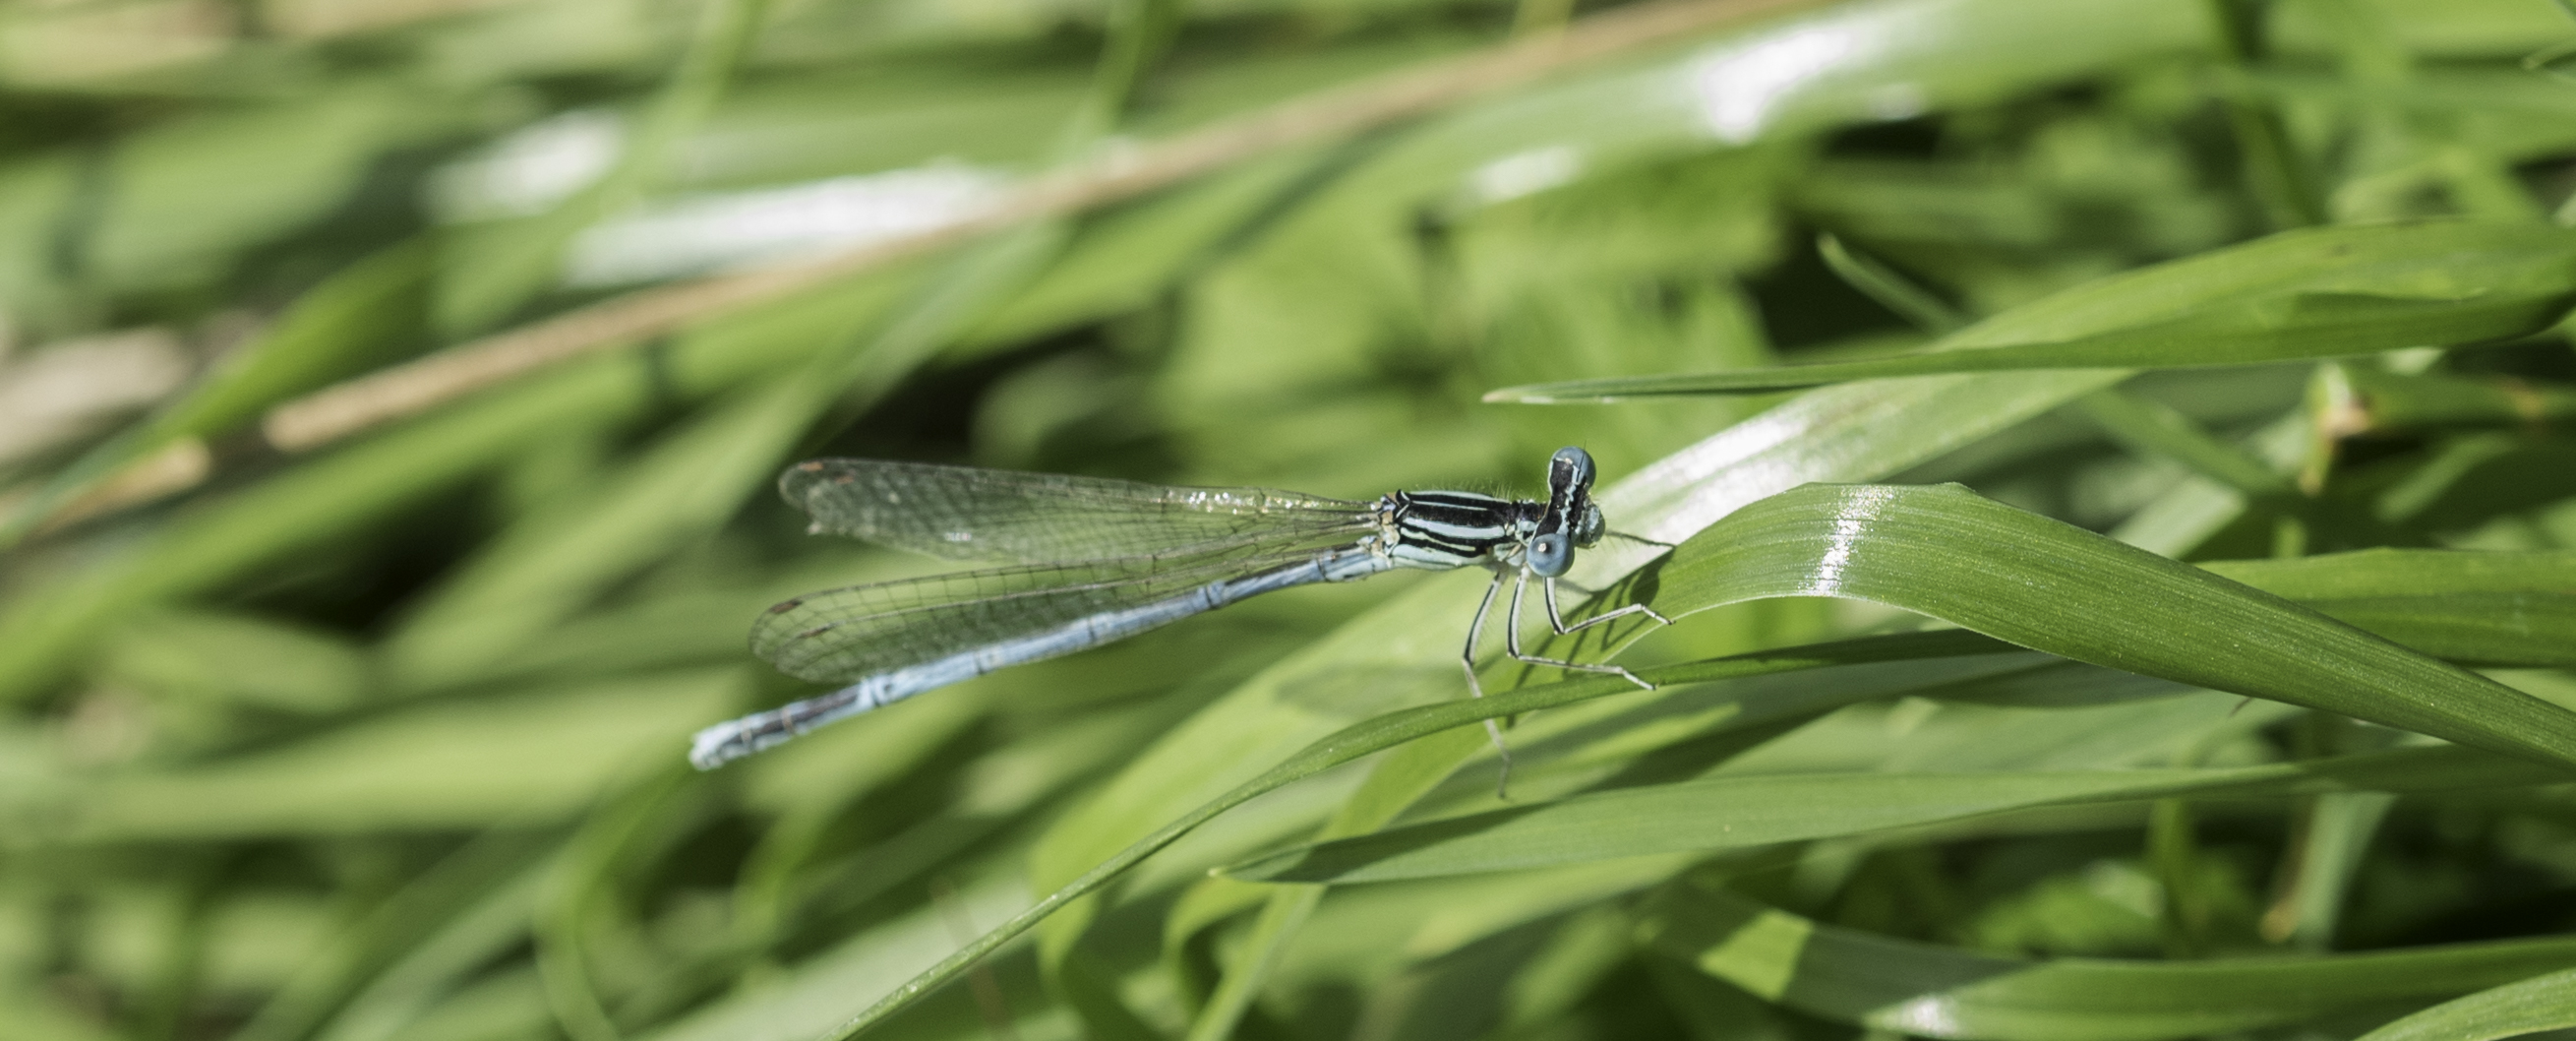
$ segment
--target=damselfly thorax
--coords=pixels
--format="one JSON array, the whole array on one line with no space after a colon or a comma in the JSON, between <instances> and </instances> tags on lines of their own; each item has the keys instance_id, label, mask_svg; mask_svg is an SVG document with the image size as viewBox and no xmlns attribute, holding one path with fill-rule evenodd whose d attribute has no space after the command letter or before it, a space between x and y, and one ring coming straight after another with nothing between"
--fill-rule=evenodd
<instances>
[{"instance_id":1,"label":"damselfly thorax","mask_svg":"<svg viewBox=\"0 0 2576 1041\"><path fill-rule=\"evenodd\" d=\"M1645 605L1629 605L1568 626L1558 606L1557 583L1579 550L1605 536L1605 518L1590 498L1595 463L1582 449L1569 447L1551 457L1546 499L1512 499L1461 491L1394 492L1367 503L1264 489L1171 487L1113 480L862 459L812 460L790 468L780 479L782 494L813 517L812 531L848 535L949 559L1009 559L1018 565L823 591L776 604L753 625L752 649L792 676L846 685L826 694L708 728L698 734L690 759L703 770L775 745L812 728L1004 667L1044 660L1118 640L1262 593L1304 584L1353 580L1396 568L1443 570L1482 565L1494 572L1467 636L1462 657L1471 694L1483 695L1475 666L1479 636L1505 581L1513 584L1505 636L1508 654L1520 662L1615 674L1649 687L1622 667L1545 658L1524 653L1519 634L1522 601L1532 578L1539 579L1551 628L1561 634L1637 614L1665 621ZM1501 731L1487 722L1499 750Z\"/></svg>"},{"instance_id":2,"label":"damselfly thorax","mask_svg":"<svg viewBox=\"0 0 2576 1041\"><path fill-rule=\"evenodd\" d=\"M1523 548L1535 533L1546 504L1530 500L1510 500L1466 491L1393 492L1376 501L1372 511L1380 529L1368 545L1400 567L1445 570L1476 564L1497 563L1517 564Z\"/></svg>"}]
</instances>

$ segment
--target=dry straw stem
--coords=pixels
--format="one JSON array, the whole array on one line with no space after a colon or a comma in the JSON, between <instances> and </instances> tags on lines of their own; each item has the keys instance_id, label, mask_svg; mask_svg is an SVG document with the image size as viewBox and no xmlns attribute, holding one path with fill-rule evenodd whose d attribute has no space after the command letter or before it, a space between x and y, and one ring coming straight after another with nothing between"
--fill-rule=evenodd
<instances>
[{"instance_id":1,"label":"dry straw stem","mask_svg":"<svg viewBox=\"0 0 2576 1041\"><path fill-rule=\"evenodd\" d=\"M1279 150L1343 138L1427 114L1564 70L1760 16L1818 6L1825 0L1665 0L1594 15L1559 31L1528 36L1490 49L1318 93L1156 144L1110 149L1084 162L1035 179L992 205L956 222L829 256L636 292L463 345L281 404L264 416L260 432L270 446L288 453L312 450L559 362L657 337L731 311L762 304L1027 221L1068 215L1131 198Z\"/></svg>"},{"instance_id":2,"label":"dry straw stem","mask_svg":"<svg viewBox=\"0 0 2576 1041\"><path fill-rule=\"evenodd\" d=\"M1064 216L1124 200L1278 150L1348 136L1425 114L1570 67L1760 14L1812 6L1819 0L1680 0L1628 8L1593 17L1563 32L1547 34L1348 87L1285 102L1261 112L1155 145L1112 149L1079 165L1038 178L995 204L956 222L823 258L641 291L470 343L279 405L262 423L269 444L286 453L309 450L562 360L655 337L719 314L774 300L1030 220Z\"/></svg>"}]
</instances>

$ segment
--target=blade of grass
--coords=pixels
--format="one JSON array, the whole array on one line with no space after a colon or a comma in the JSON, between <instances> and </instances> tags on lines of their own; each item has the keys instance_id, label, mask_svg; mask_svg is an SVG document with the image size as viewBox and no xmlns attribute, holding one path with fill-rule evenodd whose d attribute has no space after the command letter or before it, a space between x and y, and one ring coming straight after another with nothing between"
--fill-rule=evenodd
<instances>
[{"instance_id":1,"label":"blade of grass","mask_svg":"<svg viewBox=\"0 0 2576 1041\"><path fill-rule=\"evenodd\" d=\"M1935 336L1950 334L1970 323L1955 308L1878 260L1850 249L1839 237L1829 233L1817 235L1817 253L1837 276L1875 301Z\"/></svg>"},{"instance_id":2,"label":"blade of grass","mask_svg":"<svg viewBox=\"0 0 2576 1041\"><path fill-rule=\"evenodd\" d=\"M1486 746L1481 732L1460 729L1429 736L1400 748L1377 765L1358 793L1345 800L1318 836L1319 840L1372 833L1436 787L1463 760ZM1187 1041L1218 1041L1231 1035L1274 965L1324 894L1324 886L1288 887L1266 900L1250 932L1239 945L1236 963L1228 965L1217 987L1191 1025Z\"/></svg>"},{"instance_id":3,"label":"blade of grass","mask_svg":"<svg viewBox=\"0 0 2576 1041\"><path fill-rule=\"evenodd\" d=\"M2035 369L2127 369L2233 365L2349 355L2417 346L2450 346L2527 335L2550 327L2576 302L2576 232L2540 225L2430 222L2293 231L2092 282L1980 322L1934 344L1924 353L1870 360L1700 374L1576 381L1499 389L1486 394L1488 402L1593 403L1662 395L1756 393L1867 379Z\"/></svg>"},{"instance_id":4,"label":"blade of grass","mask_svg":"<svg viewBox=\"0 0 2576 1041\"><path fill-rule=\"evenodd\" d=\"M2524 786L2559 782L2564 774L2533 764L2455 748L2417 749L2247 768L1989 773L1870 773L1729 777L1610 790L1294 848L1225 867L1225 875L1247 881L1348 884L1539 868L1599 860L1693 851L1713 851L1863 834L2042 806L2166 798L2251 798L2330 791L2425 791Z\"/></svg>"},{"instance_id":5,"label":"blade of grass","mask_svg":"<svg viewBox=\"0 0 2576 1041\"><path fill-rule=\"evenodd\" d=\"M1339 765L1445 730L1473 725L1485 719L1575 703L1639 689L1622 679L1580 679L1533 687L1476 700L1431 705L1387 714L1348 727L1315 742L1281 763L1179 816L1058 888L1021 913L885 996L826 1036L844 1041L961 975L967 967L1064 908L1101 889L1130 868L1216 816L1259 795ZM1698 682L1921 656L1923 649L1914 642L1863 641L1849 644L1761 653L1641 672L1652 681L1667 684ZM1952 653L1985 653L1992 647L1982 640L1957 642Z\"/></svg>"},{"instance_id":6,"label":"blade of grass","mask_svg":"<svg viewBox=\"0 0 2576 1041\"><path fill-rule=\"evenodd\" d=\"M2208 433L2172 407L2112 388L2086 395L2072 406L2118 441L2148 456L2174 459L2195 473L2221 483L2251 500L2281 504L2298 497L2291 481L2241 449Z\"/></svg>"},{"instance_id":7,"label":"blade of grass","mask_svg":"<svg viewBox=\"0 0 2576 1041\"><path fill-rule=\"evenodd\" d=\"M2220 561L2202 565L2206 570L2298 602L2317 611L2445 659L2483 665L2547 667L2576 665L2576 584L2576 551L2478 552L2381 548L2295 560Z\"/></svg>"},{"instance_id":8,"label":"blade of grass","mask_svg":"<svg viewBox=\"0 0 2576 1041\"><path fill-rule=\"evenodd\" d=\"M2347 1009L2364 1010L2410 999L2443 997L2566 967L2576 960L2576 939L2559 937L2458 944L2334 956L2231 958L2186 963L2069 958L2033 962L1902 940L1818 923L1713 887L1675 885L1642 909L1649 944L1757 995L1825 1018L1921 1036L2009 1041L2153 1041L2257 1029Z\"/></svg>"},{"instance_id":9,"label":"blade of grass","mask_svg":"<svg viewBox=\"0 0 2576 1041\"><path fill-rule=\"evenodd\" d=\"M2576 1027L2576 968L2540 975L2475 993L2417 1012L2365 1034L2357 1041L2489 1041Z\"/></svg>"},{"instance_id":10,"label":"blade of grass","mask_svg":"<svg viewBox=\"0 0 2576 1041\"><path fill-rule=\"evenodd\" d=\"M2537 762L2576 765L2576 714L2225 578L2043 517L2002 506L1958 487L1818 486L1797 489L1746 508L1675 550L1668 563L1640 577L1639 590L1671 618L1735 600L1774 595L1836 596L1888 604L2078 661L2355 716Z\"/></svg>"},{"instance_id":11,"label":"blade of grass","mask_svg":"<svg viewBox=\"0 0 2576 1041\"><path fill-rule=\"evenodd\" d=\"M391 969L392 962L425 942L445 922L462 920L473 906L516 881L522 888L530 887L528 868L549 852L546 837L529 832L498 830L483 833L417 876L373 910L354 928L337 936L331 946L315 953L233 1035L241 1041L295 1041L313 1035L328 1019L350 1005L362 988Z\"/></svg>"}]
</instances>

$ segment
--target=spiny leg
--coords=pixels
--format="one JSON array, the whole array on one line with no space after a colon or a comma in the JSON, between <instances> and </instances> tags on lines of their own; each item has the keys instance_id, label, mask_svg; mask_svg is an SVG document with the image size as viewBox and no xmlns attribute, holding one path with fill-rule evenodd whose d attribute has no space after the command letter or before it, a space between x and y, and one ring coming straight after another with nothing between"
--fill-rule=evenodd
<instances>
[{"instance_id":1,"label":"spiny leg","mask_svg":"<svg viewBox=\"0 0 2576 1041\"><path fill-rule=\"evenodd\" d=\"M1497 570L1480 603L1467 636L1461 662L1473 697L1481 699L1484 695L1477 671L1477 645L1496 595L1504 579L1503 573ZM1483 722L1500 761L1500 774L1497 791L1498 798L1505 798L1511 759L1496 719L1487 718Z\"/></svg>"},{"instance_id":2,"label":"spiny leg","mask_svg":"<svg viewBox=\"0 0 2576 1041\"><path fill-rule=\"evenodd\" d=\"M1642 603L1633 603L1609 612L1581 621L1570 627L1562 620L1556 593L1558 579L1544 579L1544 599L1552 629L1559 635L1566 635L1619 618L1641 613L1661 624L1669 626L1672 620Z\"/></svg>"},{"instance_id":3,"label":"spiny leg","mask_svg":"<svg viewBox=\"0 0 2576 1041\"><path fill-rule=\"evenodd\" d=\"M1548 580L1551 585L1560 585L1581 595L1588 596L1597 595L1601 590L1578 583L1570 579L1562 578Z\"/></svg>"},{"instance_id":4,"label":"spiny leg","mask_svg":"<svg viewBox=\"0 0 2576 1041\"><path fill-rule=\"evenodd\" d=\"M1521 648L1519 636L1525 590L1528 583L1528 572L1524 568L1518 576L1507 612L1507 651L1512 658L1525 663L1551 666L1570 670L1622 676L1642 689L1653 690L1656 686L1619 665L1581 663L1526 654ZM1555 606L1551 594L1548 605L1554 622ZM1571 632L1559 623L1557 630L1560 634ZM1587 625L1600 619L1587 620Z\"/></svg>"}]
</instances>

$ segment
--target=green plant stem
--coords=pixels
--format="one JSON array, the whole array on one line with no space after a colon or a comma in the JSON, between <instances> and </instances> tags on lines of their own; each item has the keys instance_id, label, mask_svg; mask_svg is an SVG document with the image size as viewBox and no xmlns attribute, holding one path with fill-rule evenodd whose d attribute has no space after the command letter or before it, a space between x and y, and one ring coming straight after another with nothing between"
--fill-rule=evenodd
<instances>
[{"instance_id":1,"label":"green plant stem","mask_svg":"<svg viewBox=\"0 0 2576 1041\"><path fill-rule=\"evenodd\" d=\"M2167 797L2152 804L2147 838L2148 854L2164 892L2160 927L2167 957L2177 959L2197 958L2205 951L2208 908L2199 891L2195 824L2187 800Z\"/></svg>"},{"instance_id":2,"label":"green plant stem","mask_svg":"<svg viewBox=\"0 0 2576 1041\"><path fill-rule=\"evenodd\" d=\"M1925 331L1937 335L1946 335L1969 324L1968 318L1939 297L1877 259L1851 250L1839 237L1826 232L1817 236L1816 245L1823 262L1844 282Z\"/></svg>"},{"instance_id":3,"label":"green plant stem","mask_svg":"<svg viewBox=\"0 0 2576 1041\"><path fill-rule=\"evenodd\" d=\"M2246 180L2277 229L2321 225L2328 219L2314 176L2307 170L2277 109L2255 96L2248 81L2250 73L2270 58L2266 26L2273 0L2209 0L2218 33L2219 52L2233 83L2223 100L2236 142L2244 157Z\"/></svg>"}]
</instances>

